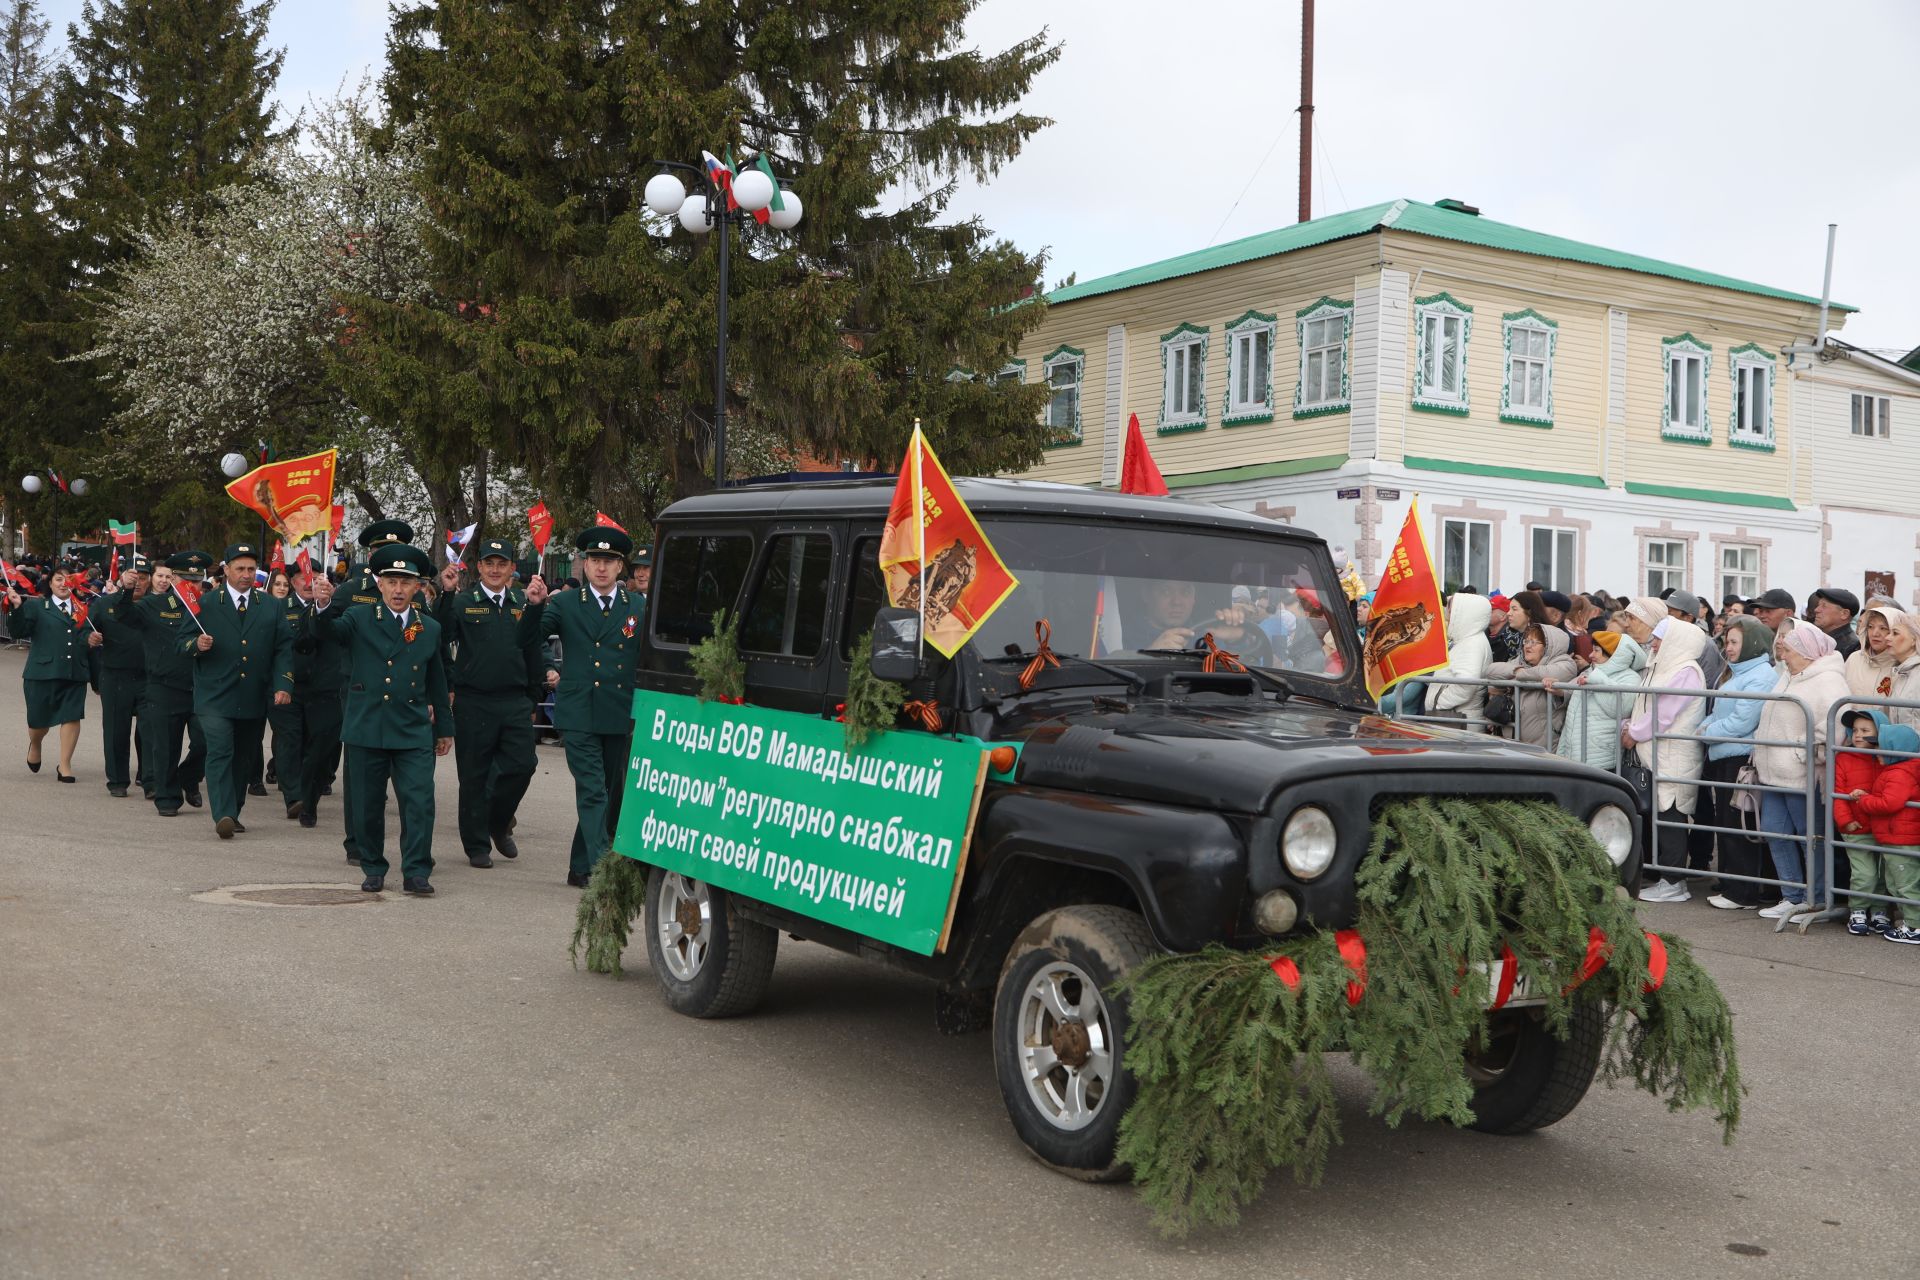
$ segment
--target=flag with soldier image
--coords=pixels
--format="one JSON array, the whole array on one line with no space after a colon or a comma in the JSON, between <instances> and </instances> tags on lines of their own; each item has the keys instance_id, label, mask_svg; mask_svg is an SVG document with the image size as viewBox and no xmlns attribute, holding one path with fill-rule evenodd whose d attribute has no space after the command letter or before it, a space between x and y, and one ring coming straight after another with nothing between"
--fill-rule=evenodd
<instances>
[{"instance_id":1,"label":"flag with soldier image","mask_svg":"<svg viewBox=\"0 0 1920 1280\"><path fill-rule=\"evenodd\" d=\"M889 602L896 607L918 609L922 615L922 638L950 659L1018 585L963 501L916 423L886 520L879 552L879 565L885 577Z\"/></svg>"},{"instance_id":2,"label":"flag with soldier image","mask_svg":"<svg viewBox=\"0 0 1920 1280\"><path fill-rule=\"evenodd\" d=\"M1363 669L1369 695L1377 700L1394 682L1441 669L1448 661L1445 623L1437 574L1419 521L1416 495L1375 593L1363 653Z\"/></svg>"}]
</instances>

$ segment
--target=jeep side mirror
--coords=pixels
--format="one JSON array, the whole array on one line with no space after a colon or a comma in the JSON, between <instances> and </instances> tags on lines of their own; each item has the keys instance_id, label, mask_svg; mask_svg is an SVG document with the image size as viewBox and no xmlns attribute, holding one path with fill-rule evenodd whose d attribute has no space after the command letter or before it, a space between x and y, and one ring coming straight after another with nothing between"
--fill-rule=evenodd
<instances>
[{"instance_id":1,"label":"jeep side mirror","mask_svg":"<svg viewBox=\"0 0 1920 1280\"><path fill-rule=\"evenodd\" d=\"M921 675L920 638L920 615L916 609L882 607L876 613L871 635L871 671L876 678L902 684L910 683Z\"/></svg>"}]
</instances>

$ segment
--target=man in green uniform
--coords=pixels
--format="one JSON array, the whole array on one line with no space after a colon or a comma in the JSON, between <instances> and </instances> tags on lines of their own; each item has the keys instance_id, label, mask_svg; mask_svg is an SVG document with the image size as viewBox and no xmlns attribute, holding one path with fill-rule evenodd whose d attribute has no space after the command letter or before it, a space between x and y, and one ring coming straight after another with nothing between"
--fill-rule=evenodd
<instances>
[{"instance_id":1,"label":"man in green uniform","mask_svg":"<svg viewBox=\"0 0 1920 1280\"><path fill-rule=\"evenodd\" d=\"M511 860L519 853L511 833L515 814L536 768L533 710L542 690L545 665L538 637L520 630L526 597L511 586L514 569L513 548L498 539L477 541L479 583L469 591L459 592L460 565L451 563L441 572L441 592L432 612L439 625L457 713L455 751L459 782L459 831L470 865L492 867L490 846Z\"/></svg>"},{"instance_id":2,"label":"man in green uniform","mask_svg":"<svg viewBox=\"0 0 1920 1280\"><path fill-rule=\"evenodd\" d=\"M295 573L292 578L293 594L286 599L290 619L295 623L293 649L294 701L281 712L286 718L276 745L284 757L275 768L291 819L296 817L304 829L317 826L317 805L338 763L346 681L344 645L331 634L322 635L310 622L310 613L317 608L316 585L325 575L319 572L311 576Z\"/></svg>"},{"instance_id":3,"label":"man in green uniform","mask_svg":"<svg viewBox=\"0 0 1920 1280\"><path fill-rule=\"evenodd\" d=\"M201 783L205 774L205 747L200 725L193 713L193 660L182 651L182 636L200 634L175 587L177 578L186 592L196 592L212 558L202 551L178 552L154 570L150 592L137 601L125 590L104 598L101 607L112 615L114 622L141 635L146 676L140 724L155 806L161 816L177 816L183 800L196 808L202 804ZM191 743L185 759L181 754L183 741Z\"/></svg>"},{"instance_id":4,"label":"man in green uniform","mask_svg":"<svg viewBox=\"0 0 1920 1280\"><path fill-rule=\"evenodd\" d=\"M347 608L378 606L382 598L369 561L348 576L334 593L334 600L343 598ZM373 522L362 529L356 540L369 556L386 546L410 543L414 535L410 525L403 520L387 519ZM343 842L347 863L360 864L357 840L358 822L354 788L342 784L341 793L345 832ZM343 717L347 700L347 670L349 661L344 644L340 644L341 697ZM325 772L330 783L335 772L335 758L329 757Z\"/></svg>"},{"instance_id":5,"label":"man in green uniform","mask_svg":"<svg viewBox=\"0 0 1920 1280\"><path fill-rule=\"evenodd\" d=\"M435 815L434 758L451 749L454 722L442 660L439 624L415 607L413 599L431 564L424 552L408 544L393 544L376 551L370 563L383 599L377 607L334 604L331 584L322 580L315 583L316 602L323 606L310 620L316 630L343 642L348 656L348 691L343 733L347 751L346 789L359 825L356 837L364 874L363 891L380 892L389 866L384 846L386 797L390 779L400 806L403 888L408 894L432 895L432 831Z\"/></svg>"},{"instance_id":6,"label":"man in green uniform","mask_svg":"<svg viewBox=\"0 0 1920 1280\"><path fill-rule=\"evenodd\" d=\"M92 617L102 637L99 690L103 727L103 747L107 788L112 796L124 799L130 792L129 744L132 740L134 764L130 777L139 783L147 799L153 798L143 738L135 728L136 718L144 714L143 701L146 679L143 634L118 618L117 612L103 606L115 595L128 596L134 605L147 595L151 585L152 566L145 557L136 557L115 583L109 583Z\"/></svg>"},{"instance_id":7,"label":"man in green uniform","mask_svg":"<svg viewBox=\"0 0 1920 1280\"><path fill-rule=\"evenodd\" d=\"M534 637L559 636L564 653L564 671L556 690L553 718L562 735L569 769L574 777L578 818L571 849L568 884L584 887L592 868L611 846L624 786L632 727L631 704L643 623L644 602L619 584L633 543L626 533L609 527L593 527L581 532L574 545L585 555L585 586L549 596L544 580L536 576L529 585L522 629Z\"/></svg>"},{"instance_id":8,"label":"man in green uniform","mask_svg":"<svg viewBox=\"0 0 1920 1280\"><path fill-rule=\"evenodd\" d=\"M285 609L274 598L256 588L257 548L243 542L225 550L225 583L202 597L195 631L182 633L181 650L194 660L194 708L207 743L207 775L210 815L221 840L245 830L239 819L246 797L246 782L258 768L269 705L286 705L292 700L291 631Z\"/></svg>"}]
</instances>

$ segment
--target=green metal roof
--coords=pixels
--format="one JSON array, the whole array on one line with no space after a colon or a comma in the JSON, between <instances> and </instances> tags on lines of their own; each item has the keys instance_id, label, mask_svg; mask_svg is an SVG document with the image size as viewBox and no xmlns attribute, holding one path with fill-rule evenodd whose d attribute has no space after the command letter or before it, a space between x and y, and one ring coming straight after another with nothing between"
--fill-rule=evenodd
<instances>
[{"instance_id":1,"label":"green metal roof","mask_svg":"<svg viewBox=\"0 0 1920 1280\"><path fill-rule=\"evenodd\" d=\"M1817 306L1819 298L1512 226L1471 214L1409 200L1398 200L1327 216L1055 290L1047 298L1053 305L1249 262L1380 230L1390 229L1496 249L1641 273ZM1858 308L1835 302L1833 310L1851 312Z\"/></svg>"}]
</instances>

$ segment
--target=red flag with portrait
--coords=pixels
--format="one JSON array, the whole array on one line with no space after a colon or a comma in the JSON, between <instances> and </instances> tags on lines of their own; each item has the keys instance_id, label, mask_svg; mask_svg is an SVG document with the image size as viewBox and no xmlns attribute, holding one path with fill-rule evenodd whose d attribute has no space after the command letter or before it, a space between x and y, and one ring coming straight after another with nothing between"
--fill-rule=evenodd
<instances>
[{"instance_id":1,"label":"red flag with portrait","mask_svg":"<svg viewBox=\"0 0 1920 1280\"><path fill-rule=\"evenodd\" d=\"M257 514L277 537L291 545L315 535L325 533L333 527L333 491L337 450L280 461L264 463L225 486L228 494L236 502Z\"/></svg>"},{"instance_id":2,"label":"red flag with portrait","mask_svg":"<svg viewBox=\"0 0 1920 1280\"><path fill-rule=\"evenodd\" d=\"M1363 669L1369 695L1376 699L1396 681L1432 672L1448 664L1446 628L1438 578L1418 517L1416 495L1374 596L1363 654Z\"/></svg>"},{"instance_id":3,"label":"red flag with portrait","mask_svg":"<svg viewBox=\"0 0 1920 1280\"><path fill-rule=\"evenodd\" d=\"M1019 584L998 556L916 425L900 473L883 532L878 558L892 606L922 610L924 639L950 659Z\"/></svg>"}]
</instances>

